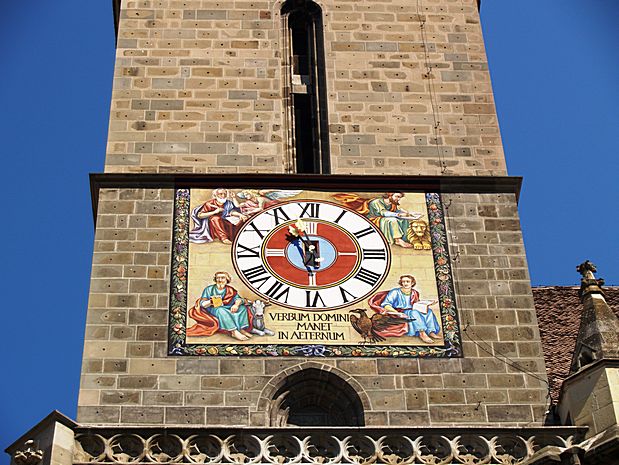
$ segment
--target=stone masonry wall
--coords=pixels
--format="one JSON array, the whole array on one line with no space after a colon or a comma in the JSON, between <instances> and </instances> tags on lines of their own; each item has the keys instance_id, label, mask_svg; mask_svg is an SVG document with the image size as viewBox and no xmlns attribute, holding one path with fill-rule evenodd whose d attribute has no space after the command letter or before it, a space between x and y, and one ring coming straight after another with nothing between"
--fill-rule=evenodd
<instances>
[{"instance_id":1,"label":"stone masonry wall","mask_svg":"<svg viewBox=\"0 0 619 465\"><path fill-rule=\"evenodd\" d=\"M167 355L168 298L173 190L103 189L100 197L77 421L89 424L125 424L266 425L266 411L273 385L294 370L310 367L331 370L348 381L357 391L364 404L367 425L436 426L459 425L519 425L539 423L544 416L546 391L544 365L514 195L466 194L444 195L460 318L462 323L465 358L453 360L380 358L262 358L172 357ZM489 353L502 354L498 359ZM512 360L508 365L503 356Z\"/></svg>"},{"instance_id":2,"label":"stone masonry wall","mask_svg":"<svg viewBox=\"0 0 619 465\"><path fill-rule=\"evenodd\" d=\"M121 13L106 165L106 172L288 172L283 99L281 1L161 0L123 0ZM323 12L332 173L379 174L408 174L505 175L505 167L476 0L317 0ZM426 61L432 67L430 80L427 75ZM438 149L434 127L438 121ZM421 33L424 22L425 44Z\"/></svg>"}]
</instances>

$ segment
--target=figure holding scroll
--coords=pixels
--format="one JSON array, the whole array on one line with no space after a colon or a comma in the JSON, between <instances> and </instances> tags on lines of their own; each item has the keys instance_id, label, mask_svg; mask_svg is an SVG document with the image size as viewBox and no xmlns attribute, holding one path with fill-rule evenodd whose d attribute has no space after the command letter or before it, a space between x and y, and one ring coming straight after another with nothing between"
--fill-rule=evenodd
<instances>
[{"instance_id":1,"label":"figure holding scroll","mask_svg":"<svg viewBox=\"0 0 619 465\"><path fill-rule=\"evenodd\" d=\"M395 335L416 336L426 343L434 343L434 339L440 339L440 326L437 318L434 313L429 307L437 302L420 300L418 291L412 288L417 284L415 278L411 275L402 275L399 279L399 287L387 291L385 295L378 294L371 299L370 304L377 311L379 306L382 313L388 313L406 316L410 321L402 325L406 324L406 331Z\"/></svg>"}]
</instances>

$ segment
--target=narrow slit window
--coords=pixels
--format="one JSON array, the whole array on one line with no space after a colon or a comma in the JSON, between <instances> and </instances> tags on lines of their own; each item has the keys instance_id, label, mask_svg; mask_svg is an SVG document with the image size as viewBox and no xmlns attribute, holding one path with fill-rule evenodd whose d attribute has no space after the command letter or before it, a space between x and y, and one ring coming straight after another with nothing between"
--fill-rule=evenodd
<instances>
[{"instance_id":1,"label":"narrow slit window","mask_svg":"<svg viewBox=\"0 0 619 465\"><path fill-rule=\"evenodd\" d=\"M322 11L317 4L309 0L287 0L281 8L285 36L284 45L285 49L284 58L285 74L287 82L285 95L288 135L289 164L296 173L330 173L326 85L322 17Z\"/></svg>"}]
</instances>

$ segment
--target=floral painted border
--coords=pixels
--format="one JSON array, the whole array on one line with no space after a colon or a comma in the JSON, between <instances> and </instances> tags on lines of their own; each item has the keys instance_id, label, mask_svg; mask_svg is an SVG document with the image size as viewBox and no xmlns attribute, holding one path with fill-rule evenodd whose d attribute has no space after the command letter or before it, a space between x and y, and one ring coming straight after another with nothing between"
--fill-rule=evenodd
<instances>
[{"instance_id":1,"label":"floral painted border","mask_svg":"<svg viewBox=\"0 0 619 465\"><path fill-rule=\"evenodd\" d=\"M169 355L196 356L202 355L221 356L307 356L330 357L412 357L454 358L463 356L458 317L448 247L444 215L440 193L425 193L432 245L445 346L349 346L304 345L226 344L186 344L187 292L190 216L189 218L190 189L176 189L175 205L171 270L169 337Z\"/></svg>"}]
</instances>

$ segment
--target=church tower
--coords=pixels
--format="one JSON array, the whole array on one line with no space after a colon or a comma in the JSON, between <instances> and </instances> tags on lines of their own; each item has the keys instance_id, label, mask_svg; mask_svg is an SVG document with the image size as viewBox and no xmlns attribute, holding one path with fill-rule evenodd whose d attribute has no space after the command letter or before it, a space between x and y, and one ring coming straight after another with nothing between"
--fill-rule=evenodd
<instances>
[{"instance_id":1,"label":"church tower","mask_svg":"<svg viewBox=\"0 0 619 465\"><path fill-rule=\"evenodd\" d=\"M367 463L449 456L463 464L467 456L522 459L533 452L532 436L541 446L563 444L580 433L574 428L540 434L548 407L548 385L517 210L520 178L507 176L476 0L238 0L116 0L117 51L105 170L91 176L96 231L74 454L76 462L317 463Z\"/></svg>"},{"instance_id":2,"label":"church tower","mask_svg":"<svg viewBox=\"0 0 619 465\"><path fill-rule=\"evenodd\" d=\"M340 1L224 2L126 1L119 5L117 55L105 172L92 177L97 215L95 244L78 422L112 424L272 425L279 396L290 384L326 408L334 398L357 406L356 421L366 425L507 425L542 424L546 407L547 387L517 211L519 179L507 177L476 1ZM239 329L196 304L219 270L228 273L228 285L241 299L271 301L264 311L266 327L277 333L241 341L221 326ZM408 312L398 329L378 331L378 337L354 331L350 319L362 322L392 305L367 303L380 292L399 288L400 275L412 275L420 302L434 301L429 314ZM283 246L291 222L304 216L325 225L325 233L301 234L300 239L325 238L319 245L327 261L312 279L302 263L290 264L294 243ZM350 263L334 262L327 254L353 254ZM312 199L322 201L323 216L309 210ZM439 327L418 333L424 317ZM245 325L253 310L246 302L241 306ZM376 254L374 260L354 256L357 249ZM214 321L220 327L211 335L205 327ZM393 190L404 194L399 204L393 202ZM340 224L334 221L344 211L349 212ZM365 318L349 311L364 308ZM269 273L260 274L263 260Z\"/></svg>"}]
</instances>

